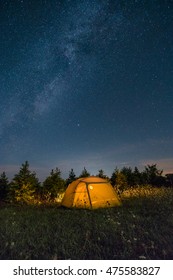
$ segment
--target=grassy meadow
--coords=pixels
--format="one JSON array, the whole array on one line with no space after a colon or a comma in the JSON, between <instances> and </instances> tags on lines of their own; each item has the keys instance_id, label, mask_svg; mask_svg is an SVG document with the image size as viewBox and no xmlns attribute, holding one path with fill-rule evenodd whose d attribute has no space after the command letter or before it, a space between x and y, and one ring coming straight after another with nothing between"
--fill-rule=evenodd
<instances>
[{"instance_id":1,"label":"grassy meadow","mask_svg":"<svg viewBox=\"0 0 173 280\"><path fill-rule=\"evenodd\" d=\"M0 259L41 259L55 260L58 259L103 259L173 259L173 189L169 188L162 188L140 187L141 188L132 189L125 191L121 194L123 204L121 207L106 209L100 209L91 211L83 209L68 209L55 205L25 206L6 204L0 206Z\"/></svg>"}]
</instances>

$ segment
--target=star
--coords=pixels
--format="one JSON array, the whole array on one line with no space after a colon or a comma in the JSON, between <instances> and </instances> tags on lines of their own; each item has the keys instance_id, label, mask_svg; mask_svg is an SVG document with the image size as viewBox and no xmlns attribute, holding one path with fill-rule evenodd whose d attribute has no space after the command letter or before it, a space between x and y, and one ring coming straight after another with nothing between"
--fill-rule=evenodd
<instances>
[{"instance_id":1,"label":"star","mask_svg":"<svg viewBox=\"0 0 173 280\"><path fill-rule=\"evenodd\" d=\"M159 169L172 170L172 142L173 138L172 113L173 95L172 62L173 58L172 47L173 6L164 1L150 1L148 5L143 1L121 3L116 1L91 1L87 0L75 1L43 1L42 5L33 0L28 1L2 1L0 34L2 43L0 58L2 69L0 76L1 89L0 116L0 170L4 171L4 165L11 176L18 171L9 169L12 163L16 167L27 160L39 170L44 163L48 170L55 165L63 168L62 173L64 178L72 167L80 174L81 166L85 166L93 174L102 168L109 176L116 166L122 167L122 163L143 168L144 163L154 160L160 164ZM38 175L42 178L46 176L44 171Z\"/></svg>"}]
</instances>

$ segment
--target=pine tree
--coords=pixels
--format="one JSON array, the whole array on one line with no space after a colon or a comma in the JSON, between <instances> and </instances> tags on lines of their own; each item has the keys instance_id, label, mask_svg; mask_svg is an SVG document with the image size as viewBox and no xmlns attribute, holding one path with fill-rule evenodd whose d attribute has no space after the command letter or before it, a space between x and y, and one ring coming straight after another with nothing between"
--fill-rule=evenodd
<instances>
[{"instance_id":1,"label":"pine tree","mask_svg":"<svg viewBox=\"0 0 173 280\"><path fill-rule=\"evenodd\" d=\"M135 167L133 172L133 176L134 184L135 185L137 186L142 184L142 175L139 171L137 167Z\"/></svg>"},{"instance_id":2,"label":"pine tree","mask_svg":"<svg viewBox=\"0 0 173 280\"><path fill-rule=\"evenodd\" d=\"M112 186L115 186L116 182L117 175L119 172L118 168L116 167L113 172L110 179Z\"/></svg>"},{"instance_id":3,"label":"pine tree","mask_svg":"<svg viewBox=\"0 0 173 280\"><path fill-rule=\"evenodd\" d=\"M11 198L18 202L24 203L28 203L33 202L37 189L39 186L39 182L35 172L31 172L29 169L29 165L28 161L25 161L25 162L20 169L19 173L15 175L10 185L11 193Z\"/></svg>"},{"instance_id":4,"label":"pine tree","mask_svg":"<svg viewBox=\"0 0 173 280\"><path fill-rule=\"evenodd\" d=\"M95 176L97 176L104 179L108 177L105 175L103 170L101 169L97 171L100 172Z\"/></svg>"},{"instance_id":5,"label":"pine tree","mask_svg":"<svg viewBox=\"0 0 173 280\"><path fill-rule=\"evenodd\" d=\"M65 188L65 179L64 181L61 177L61 172L59 168L54 169L56 170L52 169L50 173L50 174L45 180L43 183L43 188L44 198L48 201L52 201L56 198L61 194L64 192Z\"/></svg>"},{"instance_id":6,"label":"pine tree","mask_svg":"<svg viewBox=\"0 0 173 280\"><path fill-rule=\"evenodd\" d=\"M127 180L125 175L120 171L116 168L112 174L111 179L111 183L117 191L119 195L120 194L124 191L123 190L127 188Z\"/></svg>"},{"instance_id":7,"label":"pine tree","mask_svg":"<svg viewBox=\"0 0 173 280\"><path fill-rule=\"evenodd\" d=\"M9 184L8 179L5 172L3 172L0 177L0 201L6 200L7 198L8 193L9 189Z\"/></svg>"},{"instance_id":8,"label":"pine tree","mask_svg":"<svg viewBox=\"0 0 173 280\"><path fill-rule=\"evenodd\" d=\"M122 172L118 172L117 174L116 181L116 188L119 193L122 193L127 187L128 186L126 177Z\"/></svg>"},{"instance_id":9,"label":"pine tree","mask_svg":"<svg viewBox=\"0 0 173 280\"><path fill-rule=\"evenodd\" d=\"M129 185L127 186L133 186L134 184L134 180L133 173L131 167L124 167L121 169L121 173L125 176L127 184Z\"/></svg>"},{"instance_id":10,"label":"pine tree","mask_svg":"<svg viewBox=\"0 0 173 280\"><path fill-rule=\"evenodd\" d=\"M90 176L90 173L86 170L85 166L80 175L81 178L88 177Z\"/></svg>"},{"instance_id":11,"label":"pine tree","mask_svg":"<svg viewBox=\"0 0 173 280\"><path fill-rule=\"evenodd\" d=\"M75 180L76 180L76 176L73 169L71 169L69 173L69 177L67 178L66 183L67 186Z\"/></svg>"},{"instance_id":12,"label":"pine tree","mask_svg":"<svg viewBox=\"0 0 173 280\"><path fill-rule=\"evenodd\" d=\"M144 177L145 177L146 183L152 185L152 186L157 185L158 179L160 179L161 176L163 172L163 170L159 170L157 167L157 164L151 164L153 165L149 165L145 166L145 169L143 173Z\"/></svg>"}]
</instances>

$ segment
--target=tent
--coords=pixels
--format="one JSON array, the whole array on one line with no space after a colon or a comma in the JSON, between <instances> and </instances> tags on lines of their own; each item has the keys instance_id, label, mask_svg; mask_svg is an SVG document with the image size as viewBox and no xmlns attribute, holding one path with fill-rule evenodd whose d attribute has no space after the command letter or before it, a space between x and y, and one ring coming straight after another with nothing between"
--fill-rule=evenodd
<instances>
[{"instance_id":1,"label":"tent","mask_svg":"<svg viewBox=\"0 0 173 280\"><path fill-rule=\"evenodd\" d=\"M105 179L99 178L100 177L90 176L92 177L80 178L74 181L67 187L66 191L62 200L62 206L69 207L69 208L73 207L78 208L87 208L91 209L102 208L113 207L121 205L121 203L114 189L110 183Z\"/></svg>"}]
</instances>

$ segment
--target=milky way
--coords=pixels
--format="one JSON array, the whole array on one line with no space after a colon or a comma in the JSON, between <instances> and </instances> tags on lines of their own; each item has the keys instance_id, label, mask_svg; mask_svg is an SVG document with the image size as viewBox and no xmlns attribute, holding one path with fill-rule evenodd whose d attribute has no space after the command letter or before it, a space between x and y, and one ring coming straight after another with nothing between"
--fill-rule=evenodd
<instances>
[{"instance_id":1,"label":"milky way","mask_svg":"<svg viewBox=\"0 0 173 280\"><path fill-rule=\"evenodd\" d=\"M117 166L138 166L142 168L145 164L158 162L167 172L172 172L172 165L173 161L172 148L173 128L171 119L173 110L172 80L173 72L173 6L171 1L45 1L19 1L4 1L1 5L1 72L0 76L1 86L0 93L1 97L0 110L0 151L1 155L0 168L11 175L15 172L20 164L26 160L36 169L42 168L39 175L43 178L50 169L59 166L66 175L70 168L75 168L77 174L85 165L93 175L98 169L102 168L109 173Z\"/></svg>"}]
</instances>

